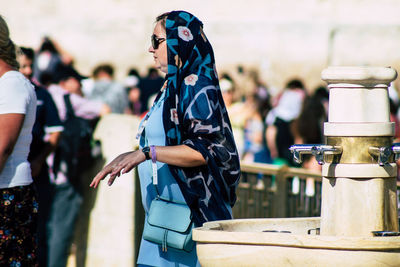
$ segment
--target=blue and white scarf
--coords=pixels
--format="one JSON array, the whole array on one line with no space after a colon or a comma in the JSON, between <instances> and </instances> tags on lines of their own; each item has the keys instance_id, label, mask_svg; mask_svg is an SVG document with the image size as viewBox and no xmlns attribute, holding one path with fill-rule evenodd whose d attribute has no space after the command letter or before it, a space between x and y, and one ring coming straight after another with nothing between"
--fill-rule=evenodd
<instances>
[{"instance_id":1,"label":"blue and white scarf","mask_svg":"<svg viewBox=\"0 0 400 267\"><path fill-rule=\"evenodd\" d=\"M169 165L170 170L177 182L187 203L192 211L195 224L200 226L207 221L231 219L231 214L225 203L233 206L236 200L236 195L235 191L240 177L240 167L238 154L226 108L220 91L213 50L203 31L203 23L191 14L183 11L173 11L167 17L166 26L168 57L168 73L166 77L168 82L163 110L163 120L166 137L166 145L177 145L184 144L200 152L207 162L205 166L186 168Z\"/></svg>"}]
</instances>

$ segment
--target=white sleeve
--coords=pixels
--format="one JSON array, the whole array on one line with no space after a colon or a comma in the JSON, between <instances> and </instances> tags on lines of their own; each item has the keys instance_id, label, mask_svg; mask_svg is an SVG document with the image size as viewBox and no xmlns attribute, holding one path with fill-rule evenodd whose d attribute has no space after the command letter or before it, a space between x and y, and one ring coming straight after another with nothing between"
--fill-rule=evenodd
<instances>
[{"instance_id":1,"label":"white sleeve","mask_svg":"<svg viewBox=\"0 0 400 267\"><path fill-rule=\"evenodd\" d=\"M0 114L7 114L11 113L26 114L30 97L29 91L25 84L18 79L7 78L0 81Z\"/></svg>"}]
</instances>

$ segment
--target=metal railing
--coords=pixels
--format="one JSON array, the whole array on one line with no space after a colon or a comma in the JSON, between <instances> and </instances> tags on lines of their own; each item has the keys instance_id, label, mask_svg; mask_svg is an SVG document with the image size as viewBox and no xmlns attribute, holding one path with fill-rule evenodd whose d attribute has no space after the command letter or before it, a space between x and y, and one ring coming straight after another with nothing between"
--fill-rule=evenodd
<instances>
[{"instance_id":1,"label":"metal railing","mask_svg":"<svg viewBox=\"0 0 400 267\"><path fill-rule=\"evenodd\" d=\"M241 162L241 180L238 186L237 193L237 201L233 209L234 218L274 218L297 217L307 217L320 216L321 206L321 193L322 185L321 172L312 171L301 168L292 168L284 165L280 166L268 164L252 163L250 164ZM400 190L400 184L398 181L397 187L398 194Z\"/></svg>"}]
</instances>

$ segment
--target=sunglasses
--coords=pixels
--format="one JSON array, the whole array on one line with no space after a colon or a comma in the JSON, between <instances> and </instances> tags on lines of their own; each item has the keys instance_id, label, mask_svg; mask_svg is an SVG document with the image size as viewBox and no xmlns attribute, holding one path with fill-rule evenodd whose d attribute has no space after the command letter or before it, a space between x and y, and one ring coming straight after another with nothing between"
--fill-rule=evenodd
<instances>
[{"instance_id":1,"label":"sunglasses","mask_svg":"<svg viewBox=\"0 0 400 267\"><path fill-rule=\"evenodd\" d=\"M152 46L154 49L158 49L158 48L160 44L161 43L167 39L163 38L158 38L154 33L151 37L151 42Z\"/></svg>"}]
</instances>

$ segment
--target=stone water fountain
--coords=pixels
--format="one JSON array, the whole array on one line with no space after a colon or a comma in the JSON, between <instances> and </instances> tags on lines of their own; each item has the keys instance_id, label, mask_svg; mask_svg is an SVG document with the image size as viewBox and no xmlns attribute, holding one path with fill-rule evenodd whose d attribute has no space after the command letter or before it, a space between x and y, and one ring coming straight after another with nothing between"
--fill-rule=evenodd
<instances>
[{"instance_id":1,"label":"stone water fountain","mask_svg":"<svg viewBox=\"0 0 400 267\"><path fill-rule=\"evenodd\" d=\"M321 217L268 219L244 219L210 222L193 230L193 238L197 243L197 252L201 266L394 266L400 266L400 237L397 207L396 186L397 168L394 162L400 152L400 145L393 144L394 124L389 119L389 109L388 86L398 76L393 68L373 67L329 67L322 72L322 79L327 82L330 91L329 120L324 126L325 144L295 145L291 147L294 158L300 163L303 154L313 154L322 166L322 192Z\"/></svg>"}]
</instances>

